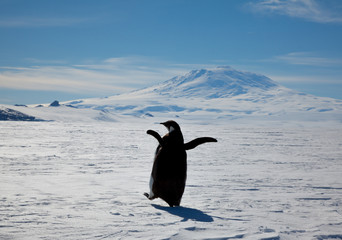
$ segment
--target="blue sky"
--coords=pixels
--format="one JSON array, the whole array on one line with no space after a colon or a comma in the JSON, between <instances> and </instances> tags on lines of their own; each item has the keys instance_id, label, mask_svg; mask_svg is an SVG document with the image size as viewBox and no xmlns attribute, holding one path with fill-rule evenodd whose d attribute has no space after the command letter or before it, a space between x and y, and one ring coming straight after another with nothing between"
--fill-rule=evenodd
<instances>
[{"instance_id":1,"label":"blue sky","mask_svg":"<svg viewBox=\"0 0 342 240\"><path fill-rule=\"evenodd\" d=\"M263 74L285 86L311 94L342 99L342 1L336 0L152 0L71 0L48 1L44 0L0 0L0 104L30 104L51 102L56 99L61 101L89 97L100 97L112 95L155 84L194 69L228 65L240 70Z\"/></svg>"}]
</instances>

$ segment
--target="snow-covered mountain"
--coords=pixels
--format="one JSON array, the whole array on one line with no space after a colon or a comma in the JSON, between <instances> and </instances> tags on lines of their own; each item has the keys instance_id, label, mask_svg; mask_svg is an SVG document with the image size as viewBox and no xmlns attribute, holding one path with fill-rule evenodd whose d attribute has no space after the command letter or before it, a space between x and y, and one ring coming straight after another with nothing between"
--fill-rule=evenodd
<instances>
[{"instance_id":1,"label":"snow-covered mountain","mask_svg":"<svg viewBox=\"0 0 342 240\"><path fill-rule=\"evenodd\" d=\"M166 81L159 85L150 89L157 93L171 97L199 97L208 99L230 97L247 93L253 90L266 91L278 86L278 84L265 76L247 72L238 71L229 67L218 67L217 69L209 70L204 69L198 70L194 70L183 76L178 76Z\"/></svg>"},{"instance_id":2,"label":"snow-covered mountain","mask_svg":"<svg viewBox=\"0 0 342 240\"><path fill-rule=\"evenodd\" d=\"M118 121L124 119L161 118L165 119L176 118L194 120L201 122L209 122L213 121L220 122L233 122L256 121L260 120L270 122L306 121L319 123L328 121L342 123L342 101L330 98L324 98L298 92L284 87L265 76L253 73L235 70L229 67L218 67L214 69L194 70L182 76L178 76L154 86L124 94L101 98L83 99L61 103L59 107L50 107L46 104L39 108L32 106L16 110L35 116L41 119L56 120L83 118L110 121Z\"/></svg>"}]
</instances>

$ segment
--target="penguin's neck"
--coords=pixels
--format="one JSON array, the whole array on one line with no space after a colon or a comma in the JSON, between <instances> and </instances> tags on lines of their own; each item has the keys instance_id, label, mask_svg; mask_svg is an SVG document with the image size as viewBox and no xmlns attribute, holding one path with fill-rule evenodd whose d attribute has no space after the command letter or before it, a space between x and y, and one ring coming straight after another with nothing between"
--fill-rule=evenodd
<instances>
[{"instance_id":1,"label":"penguin's neck","mask_svg":"<svg viewBox=\"0 0 342 240\"><path fill-rule=\"evenodd\" d=\"M180 143L180 144L184 144L184 139L182 133L179 131L174 131L176 130L171 131L171 127L170 130L168 134L170 139L173 139L171 140L176 141Z\"/></svg>"}]
</instances>

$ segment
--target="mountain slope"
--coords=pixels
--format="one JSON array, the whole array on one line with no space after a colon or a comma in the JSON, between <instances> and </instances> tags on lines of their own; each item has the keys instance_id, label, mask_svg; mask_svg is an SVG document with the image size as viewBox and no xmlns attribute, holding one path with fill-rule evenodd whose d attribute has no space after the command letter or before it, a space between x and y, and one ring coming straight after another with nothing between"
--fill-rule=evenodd
<instances>
[{"instance_id":1,"label":"mountain slope","mask_svg":"<svg viewBox=\"0 0 342 240\"><path fill-rule=\"evenodd\" d=\"M34 118L36 117L30 116L28 115L18 111L14 110L10 108L5 108L0 106L0 121L36 121L38 120Z\"/></svg>"},{"instance_id":2,"label":"mountain slope","mask_svg":"<svg viewBox=\"0 0 342 240\"><path fill-rule=\"evenodd\" d=\"M176 118L204 122L219 122L270 121L284 122L293 121L306 121L319 123L329 121L341 123L342 115L342 101L336 99L317 97L308 94L300 93L282 86L263 75L235 70L229 67L220 67L213 69L204 69L191 71L183 76L178 76L154 86L119 95L102 98L83 99L61 103L61 106L52 108L47 104L40 108L21 108L25 113L42 119L51 120L62 119L77 119L76 115L83 116L82 120L92 119L110 121L119 121L121 117L127 121L134 119L149 118L169 119ZM46 112L53 113L50 118Z\"/></svg>"},{"instance_id":3,"label":"mountain slope","mask_svg":"<svg viewBox=\"0 0 342 240\"><path fill-rule=\"evenodd\" d=\"M67 103L82 108L91 108L140 117L148 117L175 118L192 119L207 121L216 120L230 121L236 119L240 121L245 120L268 120L283 121L287 120L312 121L340 121L342 114L342 101L329 98L322 98L297 92L282 86L265 76L236 70L229 67L219 67L215 69L204 69L191 71L183 76L178 76L154 86L128 93L109 97L104 99L89 99Z\"/></svg>"},{"instance_id":4,"label":"mountain slope","mask_svg":"<svg viewBox=\"0 0 342 240\"><path fill-rule=\"evenodd\" d=\"M217 69L211 70L207 70L203 69L199 70L194 70L183 76L178 76L166 81L155 88L154 90L160 94L165 94L174 97L203 97L209 99L216 98L229 97L244 94L253 89L258 89L261 91L265 91L276 87L279 85L265 76L247 72L238 71L229 67L218 67Z\"/></svg>"}]
</instances>

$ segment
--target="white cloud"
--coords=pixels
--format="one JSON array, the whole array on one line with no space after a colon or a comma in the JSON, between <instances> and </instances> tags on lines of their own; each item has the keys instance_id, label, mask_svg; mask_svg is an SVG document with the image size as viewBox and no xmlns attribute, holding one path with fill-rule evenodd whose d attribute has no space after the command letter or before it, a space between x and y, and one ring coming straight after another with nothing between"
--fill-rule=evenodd
<instances>
[{"instance_id":1,"label":"white cloud","mask_svg":"<svg viewBox=\"0 0 342 240\"><path fill-rule=\"evenodd\" d=\"M342 59L336 58L330 58L321 56L316 53L312 52L293 52L286 54L282 55L273 57L269 59L261 60L260 62L268 63L268 69L265 69L266 75L277 82L284 83L313 84L336 84L341 85L342 81L341 77ZM293 66L290 71L287 70L290 64Z\"/></svg>"},{"instance_id":2,"label":"white cloud","mask_svg":"<svg viewBox=\"0 0 342 240\"><path fill-rule=\"evenodd\" d=\"M88 70L80 69L68 66L44 66L42 67L28 67L24 68L20 67L16 68L3 68L0 72L0 87L3 88L27 90L36 90L57 91L78 93L83 92L114 92L114 93L122 91L129 90L129 88L120 85L116 86L111 83L115 77L105 74Z\"/></svg>"},{"instance_id":3,"label":"white cloud","mask_svg":"<svg viewBox=\"0 0 342 240\"><path fill-rule=\"evenodd\" d=\"M340 78L331 77L323 76L311 76L293 75L271 75L267 76L269 77L275 81L281 83L285 83L306 84L310 85L311 84L336 84L341 85L342 83Z\"/></svg>"},{"instance_id":4,"label":"white cloud","mask_svg":"<svg viewBox=\"0 0 342 240\"><path fill-rule=\"evenodd\" d=\"M97 62L89 62L86 64L79 64L63 66L59 65L21 67L0 67L0 88L28 90L58 91L67 92L78 93L114 94L125 92L152 85L180 74L183 74L191 69L180 66L174 66L154 59L141 57L125 57L123 58L112 58Z\"/></svg>"},{"instance_id":5,"label":"white cloud","mask_svg":"<svg viewBox=\"0 0 342 240\"><path fill-rule=\"evenodd\" d=\"M82 69L87 69L93 71L97 71L109 74L113 76L117 79L117 83L125 84L127 86L143 87L163 81L175 76L189 71L189 68L183 67L177 67L168 63L161 61L157 59L139 56L132 56L128 57L111 58L107 59L100 62L74 65L76 67Z\"/></svg>"},{"instance_id":6,"label":"white cloud","mask_svg":"<svg viewBox=\"0 0 342 240\"><path fill-rule=\"evenodd\" d=\"M284 15L291 17L307 19L309 21L323 23L342 23L342 14L335 9L339 9L337 6L341 7L341 2L333 2L336 7L332 6L327 7L326 1L320 2L313 0L264 0L256 2L250 2L248 5L253 11L263 13L270 13Z\"/></svg>"},{"instance_id":7,"label":"white cloud","mask_svg":"<svg viewBox=\"0 0 342 240\"><path fill-rule=\"evenodd\" d=\"M285 55L280 56L276 56L273 60L273 61L284 62L289 64L298 65L316 66L325 67L334 67L338 66L341 67L342 65L342 59L339 59L329 58L317 56L313 53L307 52L292 52L294 53L289 53Z\"/></svg>"}]
</instances>

